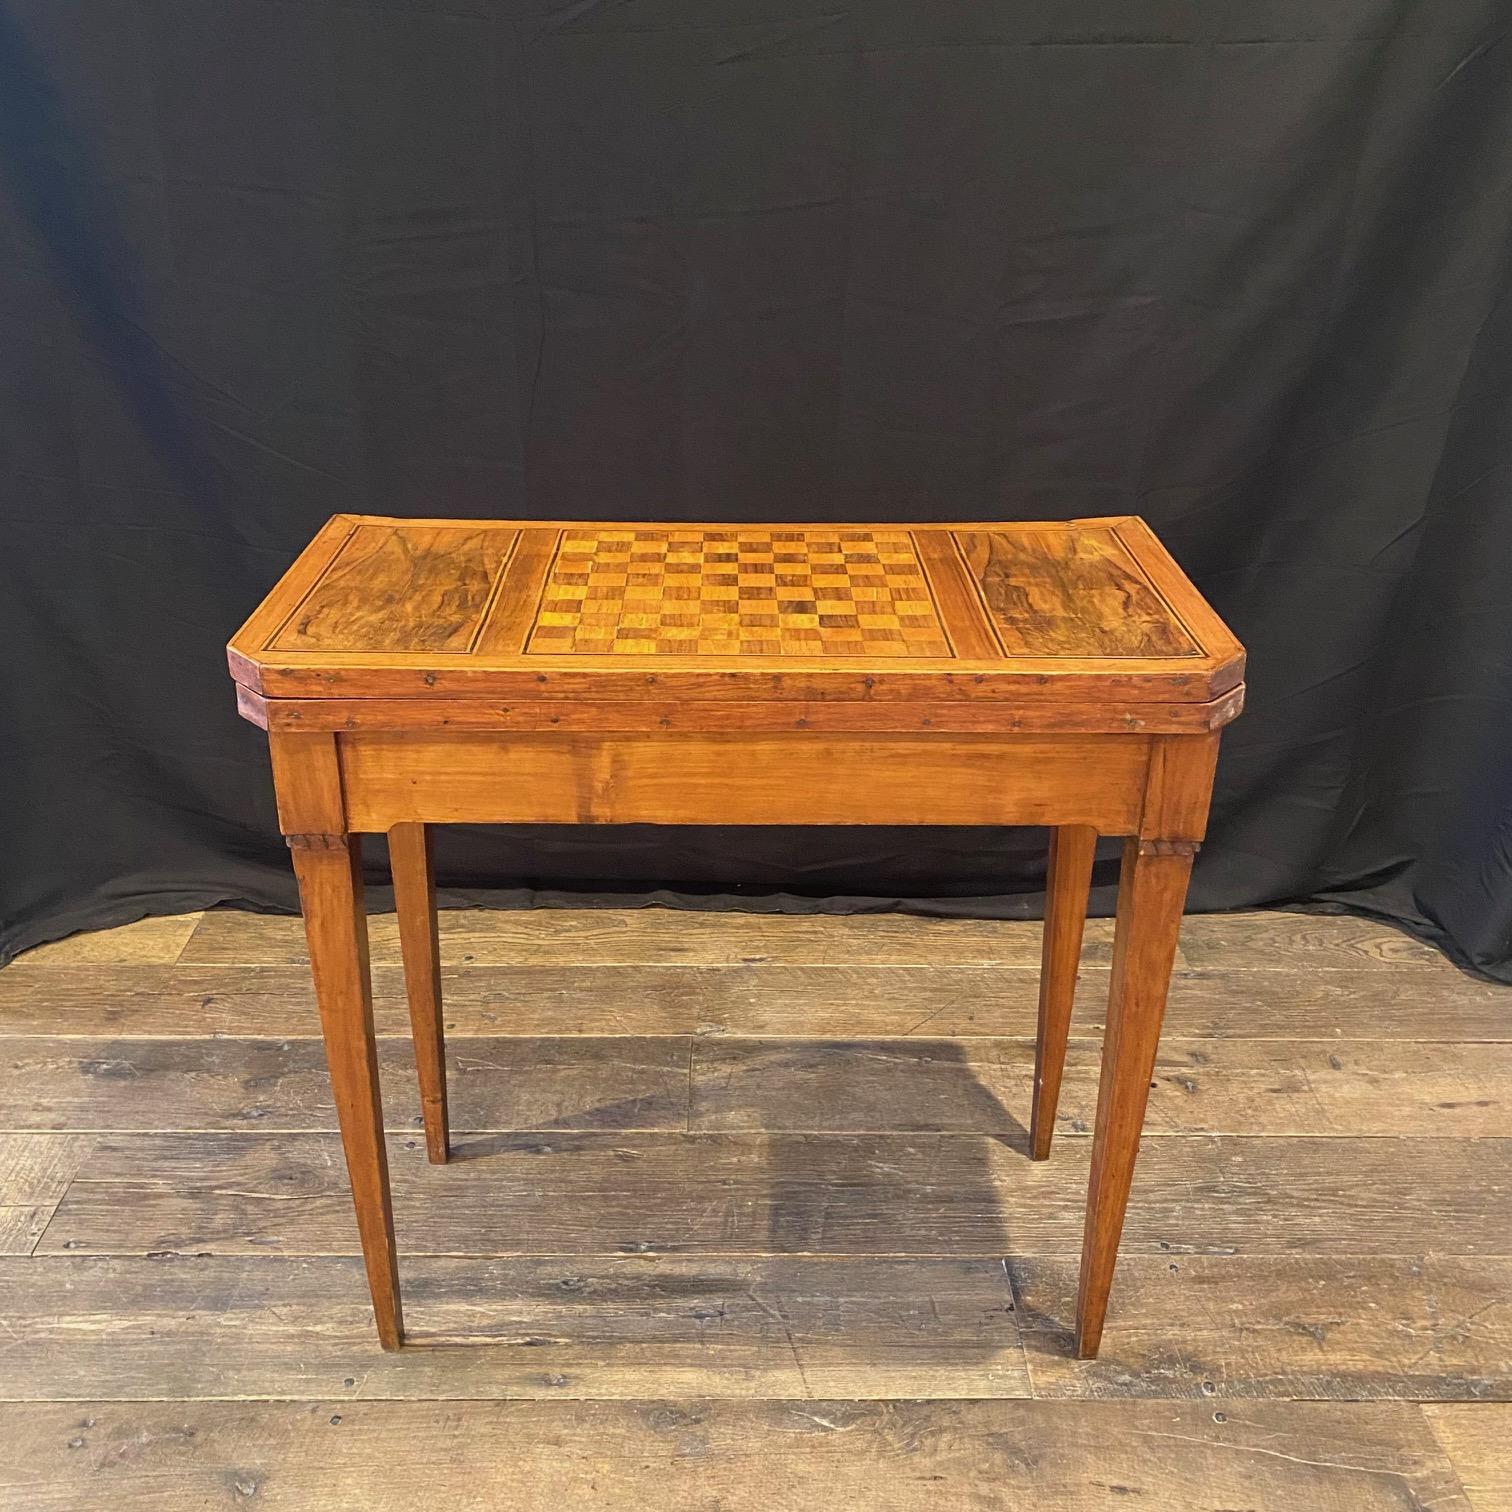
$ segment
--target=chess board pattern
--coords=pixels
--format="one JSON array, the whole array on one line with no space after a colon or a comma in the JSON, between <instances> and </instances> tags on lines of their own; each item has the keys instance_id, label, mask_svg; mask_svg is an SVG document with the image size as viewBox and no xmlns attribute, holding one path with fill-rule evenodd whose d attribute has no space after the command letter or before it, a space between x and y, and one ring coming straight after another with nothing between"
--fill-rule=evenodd
<instances>
[{"instance_id":1,"label":"chess board pattern","mask_svg":"<svg viewBox=\"0 0 1512 1512\"><path fill-rule=\"evenodd\" d=\"M953 654L911 536L907 532L823 528L777 531L748 527L725 530L588 528L563 531L526 649L539 654L751 656L855 655L902 658L949 658Z\"/></svg>"}]
</instances>

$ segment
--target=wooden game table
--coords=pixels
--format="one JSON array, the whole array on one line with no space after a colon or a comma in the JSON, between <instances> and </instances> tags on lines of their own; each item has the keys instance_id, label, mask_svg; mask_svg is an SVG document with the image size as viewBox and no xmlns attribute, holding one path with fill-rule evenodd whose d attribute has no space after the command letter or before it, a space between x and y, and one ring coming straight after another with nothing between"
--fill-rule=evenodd
<instances>
[{"instance_id":1,"label":"wooden game table","mask_svg":"<svg viewBox=\"0 0 1512 1512\"><path fill-rule=\"evenodd\" d=\"M393 519L339 515L321 530L228 646L241 713L268 732L280 819L298 879L322 1026L380 1342L398 1348L403 1328L374 1039L358 837L387 832L430 1159L447 1159L448 1127L436 924L428 826L446 823L1048 825L1051 837L1031 1130L1032 1157L1049 1155L1097 835L1125 837L1076 1321L1077 1353L1095 1355L1101 1336L1193 855L1204 832L1219 734L1242 707L1243 650L1140 519L1125 517L1052 523L745 526Z\"/></svg>"}]
</instances>

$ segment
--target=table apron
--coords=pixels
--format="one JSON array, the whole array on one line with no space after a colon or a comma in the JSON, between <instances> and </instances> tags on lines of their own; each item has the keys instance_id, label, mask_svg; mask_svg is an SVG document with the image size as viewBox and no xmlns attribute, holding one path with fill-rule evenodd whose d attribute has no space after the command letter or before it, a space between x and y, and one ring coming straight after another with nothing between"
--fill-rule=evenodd
<instances>
[{"instance_id":1,"label":"table apron","mask_svg":"<svg viewBox=\"0 0 1512 1512\"><path fill-rule=\"evenodd\" d=\"M1101 736L726 734L498 734L410 732L339 734L335 737L347 830L373 833L401 823L519 823L1088 825L1105 834L1137 834L1157 747L1179 737Z\"/></svg>"}]
</instances>

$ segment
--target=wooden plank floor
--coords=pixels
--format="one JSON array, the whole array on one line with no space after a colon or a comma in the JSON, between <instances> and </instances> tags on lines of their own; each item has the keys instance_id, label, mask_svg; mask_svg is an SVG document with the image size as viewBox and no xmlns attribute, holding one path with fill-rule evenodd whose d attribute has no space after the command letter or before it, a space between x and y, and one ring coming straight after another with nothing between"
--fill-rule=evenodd
<instances>
[{"instance_id":1,"label":"wooden plank floor","mask_svg":"<svg viewBox=\"0 0 1512 1512\"><path fill-rule=\"evenodd\" d=\"M373 1338L298 922L233 912L154 920L32 951L0 976L0 1509L246 1507L795 1509L1054 1508L1512 1509L1512 991L1468 978L1407 936L1364 920L1273 914L1188 919L1102 1358L1076 1362L1068 1348L1110 938L1107 922L1091 924L1055 1152L1043 1165L1024 1158L1039 942L1037 925L876 917L719 916L646 911L445 914L442 926L456 1157L445 1169L424 1162L392 917L373 919L375 989L407 1316L416 1347L385 1356Z\"/></svg>"}]
</instances>

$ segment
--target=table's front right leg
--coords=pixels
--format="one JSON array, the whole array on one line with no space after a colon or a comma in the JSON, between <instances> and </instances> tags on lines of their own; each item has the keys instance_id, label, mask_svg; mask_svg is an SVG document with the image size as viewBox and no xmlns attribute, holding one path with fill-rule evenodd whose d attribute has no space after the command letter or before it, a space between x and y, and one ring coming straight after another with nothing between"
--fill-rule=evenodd
<instances>
[{"instance_id":1,"label":"table's front right leg","mask_svg":"<svg viewBox=\"0 0 1512 1512\"><path fill-rule=\"evenodd\" d=\"M1195 846L1195 842L1127 839L1119 886L1107 1025L1104 1043L1077 1304L1076 1351L1079 1358L1095 1358L1100 1343L1148 1097Z\"/></svg>"}]
</instances>

